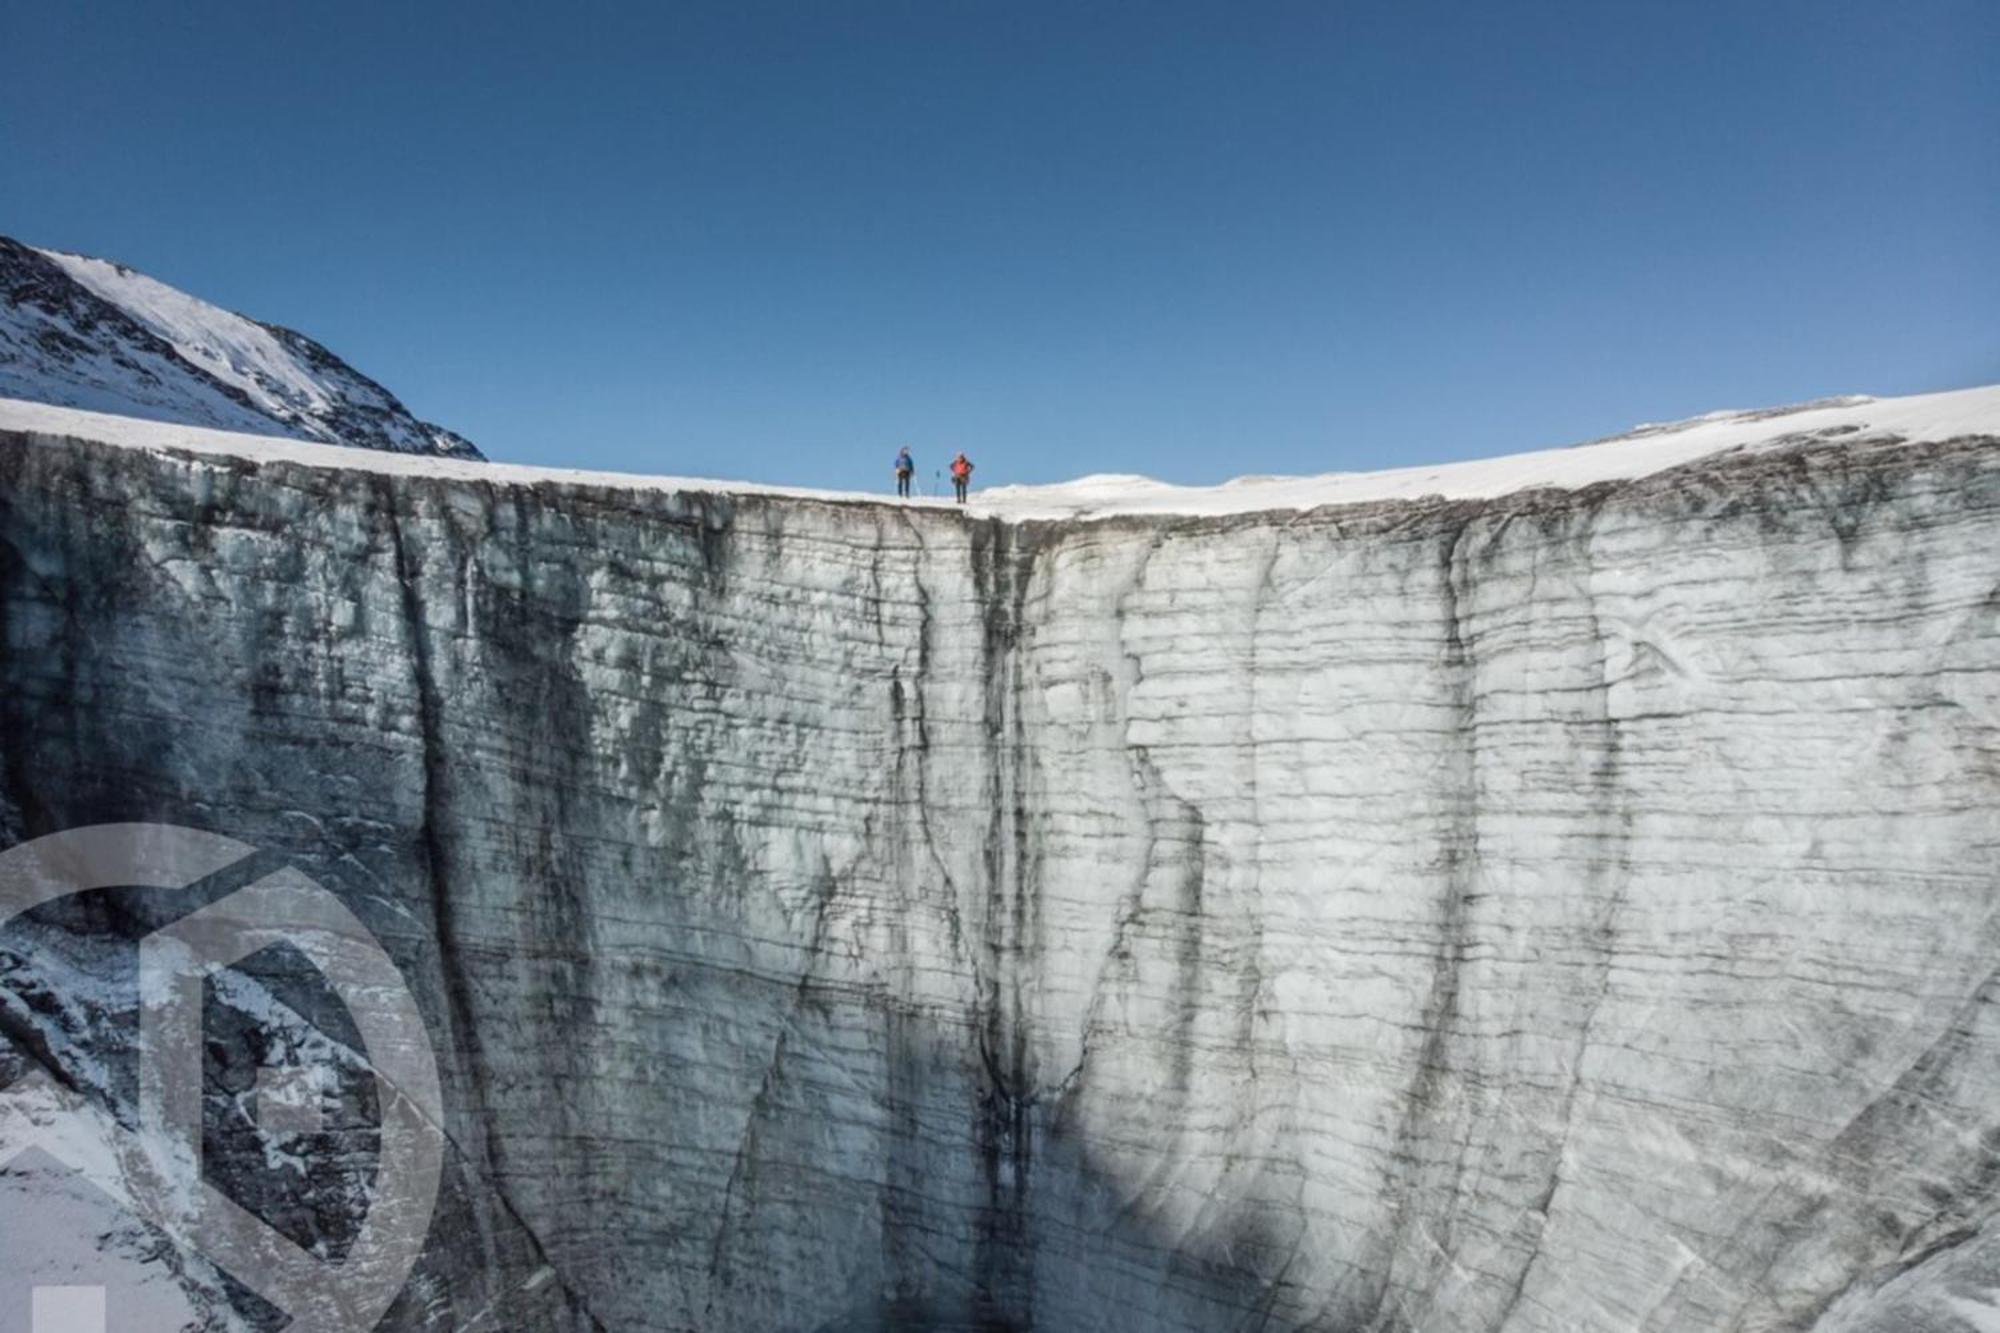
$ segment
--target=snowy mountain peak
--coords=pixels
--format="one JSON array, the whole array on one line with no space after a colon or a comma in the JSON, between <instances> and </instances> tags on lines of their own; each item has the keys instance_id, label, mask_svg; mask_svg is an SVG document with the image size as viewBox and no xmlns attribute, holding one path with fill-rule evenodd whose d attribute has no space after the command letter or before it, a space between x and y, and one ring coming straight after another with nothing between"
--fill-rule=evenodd
<instances>
[{"instance_id":1,"label":"snowy mountain peak","mask_svg":"<svg viewBox=\"0 0 2000 1333\"><path fill-rule=\"evenodd\" d=\"M1728 409L1713 411L1680 420L1641 423L1620 434L1586 442L1592 444L1644 438L1684 431L1718 423L1750 424L1808 412L1861 407L1880 401L1874 395L1850 394L1824 397L1793 404L1757 409Z\"/></svg>"},{"instance_id":2,"label":"snowy mountain peak","mask_svg":"<svg viewBox=\"0 0 2000 1333\"><path fill-rule=\"evenodd\" d=\"M168 422L403 453L478 459L477 448L449 430L418 420L393 394L305 335L227 311L125 266L101 259L43 250L0 236L0 396Z\"/></svg>"}]
</instances>

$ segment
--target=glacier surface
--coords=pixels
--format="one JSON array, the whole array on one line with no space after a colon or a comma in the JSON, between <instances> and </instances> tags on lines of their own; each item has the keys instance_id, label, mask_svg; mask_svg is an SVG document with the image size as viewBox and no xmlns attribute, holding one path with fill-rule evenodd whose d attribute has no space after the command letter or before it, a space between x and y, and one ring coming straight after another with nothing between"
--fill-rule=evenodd
<instances>
[{"instance_id":1,"label":"glacier surface","mask_svg":"<svg viewBox=\"0 0 2000 1333\"><path fill-rule=\"evenodd\" d=\"M1127 485L985 495L972 510L398 459L0 403L0 834L6 842L111 819L213 827L307 870L371 926L412 981L440 1058L452 1154L430 1248L386 1329L795 1330L907 1327L1067 1330L1981 1330L2000 1300L2000 585L2000 393L1985 391L1724 417L1522 460L1180 493ZM0 1077L50 1066L113 1111L129 1102L129 1005L106 966L163 908L117 892L0 934ZM276 1213L297 1181L227 1117L242 1093L247 1021L218 993L211 1022L212 1175ZM339 1245L367 1155L350 1135L315 1170L335 1201L286 1215L301 1238ZM272 1327L228 1281L184 1262L180 1298L222 1327ZM0 1175L0 1194L56 1199L40 1172ZM0 1244L25 1244L13 1205L0 1208Z\"/></svg>"}]
</instances>

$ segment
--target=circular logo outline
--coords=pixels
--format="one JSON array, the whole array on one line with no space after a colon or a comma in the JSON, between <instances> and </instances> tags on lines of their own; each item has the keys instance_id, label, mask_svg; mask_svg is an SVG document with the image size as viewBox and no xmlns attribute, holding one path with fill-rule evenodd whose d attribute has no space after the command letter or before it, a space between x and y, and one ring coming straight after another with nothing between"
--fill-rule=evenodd
<instances>
[{"instance_id":1,"label":"circular logo outline","mask_svg":"<svg viewBox=\"0 0 2000 1333\"><path fill-rule=\"evenodd\" d=\"M405 979L371 931L334 894L288 866L172 922L140 942L139 1130L134 1134L37 1073L0 1090L0 1172L29 1148L43 1147L187 1251L217 1266L291 1318L294 1333L369 1333L400 1294L426 1245L442 1176L445 1141L441 1085L428 1030ZM205 977L279 942L307 956L344 1004L360 1032L381 1115L378 1165L365 1219L341 1263L320 1260L207 1183L201 1170L202 993ZM85 826L23 843L0 853L0 926L45 903L93 889L134 885L183 891L256 853L256 848L217 834L175 825L133 823ZM94 1157L75 1148L93 1142L111 1149Z\"/></svg>"}]
</instances>

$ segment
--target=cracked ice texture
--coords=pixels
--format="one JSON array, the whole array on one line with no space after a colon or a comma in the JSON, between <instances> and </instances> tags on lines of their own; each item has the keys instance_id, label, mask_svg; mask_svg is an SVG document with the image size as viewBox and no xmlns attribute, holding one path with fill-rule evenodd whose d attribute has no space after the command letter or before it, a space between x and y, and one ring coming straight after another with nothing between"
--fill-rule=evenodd
<instances>
[{"instance_id":1,"label":"cracked ice texture","mask_svg":"<svg viewBox=\"0 0 2000 1333\"><path fill-rule=\"evenodd\" d=\"M454 1158L429 1254L386 1327L810 1331L897 1302L1039 1329L1612 1330L1979 1328L2000 1274L1987 1224L1999 1176L2000 442L1815 439L1576 490L1253 514L1018 523L875 504L377 473L17 435L1 436L4 822L10 838L113 817L198 823L285 854L344 897L410 974L440 1052Z\"/></svg>"}]
</instances>

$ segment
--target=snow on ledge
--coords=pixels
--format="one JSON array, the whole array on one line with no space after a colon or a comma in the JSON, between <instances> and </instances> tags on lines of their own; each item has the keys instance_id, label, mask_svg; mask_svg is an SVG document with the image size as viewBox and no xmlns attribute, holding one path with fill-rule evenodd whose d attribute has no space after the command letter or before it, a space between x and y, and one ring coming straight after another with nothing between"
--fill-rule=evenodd
<instances>
[{"instance_id":1,"label":"snow on ledge","mask_svg":"<svg viewBox=\"0 0 2000 1333\"><path fill-rule=\"evenodd\" d=\"M2000 436L2000 385L1900 398L1841 398L1777 409L1716 413L1679 423L1643 426L1626 435L1565 448L1425 467L1301 477L1247 477L1210 487L1181 486L1127 475L1097 475L1055 485L997 487L975 492L969 513L1016 520L1146 513L1201 515L1286 510L1424 497L1485 498L1540 487L1573 489L1608 480L1637 478L1727 450L1769 448L1803 436L1933 442L1964 436ZM310 467L506 484L564 484L644 491L727 493L955 509L948 499L897 501L878 492L845 492L472 461L319 444L116 416L13 399L0 399L0 430L47 437L82 439L149 451L171 450L295 463Z\"/></svg>"}]
</instances>

